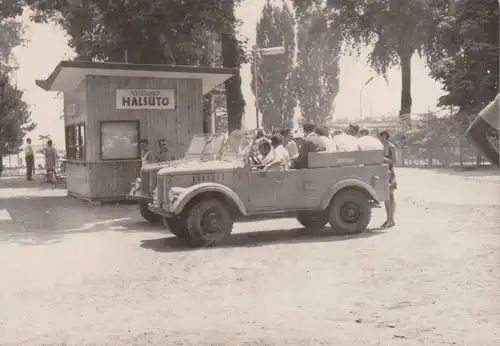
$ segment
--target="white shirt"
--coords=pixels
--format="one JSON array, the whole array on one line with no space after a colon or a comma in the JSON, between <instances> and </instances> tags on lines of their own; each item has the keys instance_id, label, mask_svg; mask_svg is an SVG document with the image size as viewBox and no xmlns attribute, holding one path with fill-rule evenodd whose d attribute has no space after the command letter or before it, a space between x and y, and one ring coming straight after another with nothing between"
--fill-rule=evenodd
<instances>
[{"instance_id":1,"label":"white shirt","mask_svg":"<svg viewBox=\"0 0 500 346\"><path fill-rule=\"evenodd\" d=\"M376 138L368 135L364 136L357 139L358 142L358 146L359 150L382 150L384 149L382 144L379 139Z\"/></svg>"},{"instance_id":2,"label":"white shirt","mask_svg":"<svg viewBox=\"0 0 500 346\"><path fill-rule=\"evenodd\" d=\"M281 161L283 165L287 168L291 167L290 166L290 156L288 152L283 145L280 145L275 148L274 147L275 155L275 160L277 160Z\"/></svg>"},{"instance_id":3,"label":"white shirt","mask_svg":"<svg viewBox=\"0 0 500 346\"><path fill-rule=\"evenodd\" d=\"M351 135L345 134L347 133L343 133L338 135L333 138L332 142L336 147L339 152L353 151L357 151L358 149L358 143L357 138Z\"/></svg>"},{"instance_id":4,"label":"white shirt","mask_svg":"<svg viewBox=\"0 0 500 346\"><path fill-rule=\"evenodd\" d=\"M323 141L325 146L326 152L336 152L337 150L336 146L329 137L325 136L320 136L320 137Z\"/></svg>"},{"instance_id":5,"label":"white shirt","mask_svg":"<svg viewBox=\"0 0 500 346\"><path fill-rule=\"evenodd\" d=\"M293 140L291 140L286 144L285 149L286 149L288 153L290 158L292 158L297 155L298 155L298 147L295 141Z\"/></svg>"},{"instance_id":6,"label":"white shirt","mask_svg":"<svg viewBox=\"0 0 500 346\"><path fill-rule=\"evenodd\" d=\"M33 151L32 146L31 144L27 144L25 147L24 152L25 150L25 156L32 155L33 155Z\"/></svg>"}]
</instances>

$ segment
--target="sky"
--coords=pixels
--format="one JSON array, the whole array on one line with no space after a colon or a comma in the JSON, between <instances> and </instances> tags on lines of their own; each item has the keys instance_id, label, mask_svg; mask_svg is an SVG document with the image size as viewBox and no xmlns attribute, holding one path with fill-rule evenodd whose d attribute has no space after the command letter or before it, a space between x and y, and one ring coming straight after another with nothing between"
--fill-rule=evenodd
<instances>
[{"instance_id":1,"label":"sky","mask_svg":"<svg viewBox=\"0 0 500 346\"><path fill-rule=\"evenodd\" d=\"M56 97L56 93L44 91L35 85L35 79L46 79L60 61L75 55L67 45L67 40L63 31L58 27L51 24L34 24L29 22L29 14L25 13L22 19L27 27L25 35L26 45L15 48L14 53L19 69L16 74L18 87L25 92L25 99L30 106L33 120L39 125L30 135L35 145L39 144L38 135L50 134L56 147L64 147L64 124L60 116L62 112L62 99ZM379 116L398 113L400 102L401 80L399 68L394 68L389 71L387 80L374 74L366 64L366 54L369 50L365 49L361 57L344 56L340 60L340 89L337 97L334 118L348 118L354 121L360 118L360 88L370 77L376 77L364 90L362 96L362 108L363 116ZM436 108L437 99L443 94L442 87L428 76L428 70L421 59L415 55L412 62L412 83L413 113L420 113ZM256 25L261 15L265 0L248 0L236 9L236 15L243 22L240 35L248 38L249 47L254 46ZM256 126L253 94L251 90L251 66L245 65L242 70L242 91L247 104L245 112L245 127L251 128Z\"/></svg>"}]
</instances>

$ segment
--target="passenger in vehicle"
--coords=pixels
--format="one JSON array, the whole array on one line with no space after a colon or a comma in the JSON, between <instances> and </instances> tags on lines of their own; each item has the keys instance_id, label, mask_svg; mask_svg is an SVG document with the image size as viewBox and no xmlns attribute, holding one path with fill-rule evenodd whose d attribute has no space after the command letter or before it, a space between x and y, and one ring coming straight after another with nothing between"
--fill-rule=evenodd
<instances>
[{"instance_id":1,"label":"passenger in vehicle","mask_svg":"<svg viewBox=\"0 0 500 346\"><path fill-rule=\"evenodd\" d=\"M359 126L354 124L350 124L346 130L342 133L334 137L333 142L339 152L354 151L358 151L358 146L357 137L359 130Z\"/></svg>"},{"instance_id":2,"label":"passenger in vehicle","mask_svg":"<svg viewBox=\"0 0 500 346\"><path fill-rule=\"evenodd\" d=\"M395 221L394 219L395 215L396 205L394 197L394 190L397 188L395 172L394 171L394 165L396 162L396 149L393 143L390 142L390 136L388 131L383 131L379 133L379 139L383 145L384 151L384 163L387 163L389 166L389 177L390 197L388 201L385 201L385 205L387 217L387 221L383 223L381 227L385 228L389 228L395 226Z\"/></svg>"},{"instance_id":3,"label":"passenger in vehicle","mask_svg":"<svg viewBox=\"0 0 500 346\"><path fill-rule=\"evenodd\" d=\"M361 150L383 150L383 146L380 140L374 137L369 134L369 130L365 128L364 128L359 131L359 138L357 139L358 143L358 149Z\"/></svg>"},{"instance_id":4,"label":"passenger in vehicle","mask_svg":"<svg viewBox=\"0 0 500 346\"><path fill-rule=\"evenodd\" d=\"M260 156L261 165L260 169L264 171L268 171L281 170L281 161L278 159L276 159L276 155L269 140L265 138L259 140L258 144L258 148Z\"/></svg>"},{"instance_id":5,"label":"passenger in vehicle","mask_svg":"<svg viewBox=\"0 0 500 346\"><path fill-rule=\"evenodd\" d=\"M320 138L323 142L325 146L327 152L335 152L336 148L329 137L328 136L328 128L327 128L323 126L317 126L315 130L315 132Z\"/></svg>"},{"instance_id":6,"label":"passenger in vehicle","mask_svg":"<svg viewBox=\"0 0 500 346\"><path fill-rule=\"evenodd\" d=\"M300 130L298 129L294 131L293 135L293 139L294 141L297 145L298 150L300 150L300 148L303 142L304 137L304 133ZM292 159L296 159L298 155L298 152L297 155Z\"/></svg>"},{"instance_id":7,"label":"passenger in vehicle","mask_svg":"<svg viewBox=\"0 0 500 346\"><path fill-rule=\"evenodd\" d=\"M308 167L308 160L309 152L316 152L325 151L326 149L324 142L315 132L315 128L314 124L306 123L303 127L305 138L304 136L303 142L299 149L299 154L297 158L293 162L292 167L296 169L304 169Z\"/></svg>"},{"instance_id":8,"label":"passenger in vehicle","mask_svg":"<svg viewBox=\"0 0 500 346\"><path fill-rule=\"evenodd\" d=\"M290 157L288 152L283 145L283 141L281 135L279 134L274 134L271 138L271 145L273 146L275 155L275 160L280 161L281 163L284 167L286 169L290 168Z\"/></svg>"},{"instance_id":9,"label":"passenger in vehicle","mask_svg":"<svg viewBox=\"0 0 500 346\"><path fill-rule=\"evenodd\" d=\"M294 141L293 137L292 130L288 128L281 131L281 133L283 140L283 144L285 148L288 152L290 159L295 159L298 155L298 146L296 142Z\"/></svg>"}]
</instances>

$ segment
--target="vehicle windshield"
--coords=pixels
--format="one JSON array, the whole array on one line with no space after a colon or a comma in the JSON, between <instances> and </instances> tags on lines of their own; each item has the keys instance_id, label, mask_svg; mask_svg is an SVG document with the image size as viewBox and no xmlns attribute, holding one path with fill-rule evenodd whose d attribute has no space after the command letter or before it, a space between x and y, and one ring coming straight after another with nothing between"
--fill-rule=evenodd
<instances>
[{"instance_id":1,"label":"vehicle windshield","mask_svg":"<svg viewBox=\"0 0 500 346\"><path fill-rule=\"evenodd\" d=\"M222 158L225 159L243 158L250 150L253 144L256 134L256 130L236 130L231 133L227 142L225 146Z\"/></svg>"},{"instance_id":2,"label":"vehicle windshield","mask_svg":"<svg viewBox=\"0 0 500 346\"><path fill-rule=\"evenodd\" d=\"M186 155L215 155L219 154L222 149L225 139L225 134L196 134L192 139Z\"/></svg>"}]
</instances>

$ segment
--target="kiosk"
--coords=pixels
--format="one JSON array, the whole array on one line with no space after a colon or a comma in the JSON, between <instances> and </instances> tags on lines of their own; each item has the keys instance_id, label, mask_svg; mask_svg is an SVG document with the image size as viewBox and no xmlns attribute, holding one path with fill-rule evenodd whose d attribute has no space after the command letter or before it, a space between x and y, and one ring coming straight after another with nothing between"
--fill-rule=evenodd
<instances>
[{"instance_id":1,"label":"kiosk","mask_svg":"<svg viewBox=\"0 0 500 346\"><path fill-rule=\"evenodd\" d=\"M119 201L124 200L132 181L140 174L141 158L140 141L146 138L157 161L167 161L182 157L195 133L212 132L214 128L214 119L203 119L203 96L237 73L237 69L206 67L159 65L147 65L119 63L71 61L61 61L47 80L37 80L36 84L44 90L62 92L64 96L64 118L67 161L66 165L68 194L89 201Z\"/></svg>"}]
</instances>

